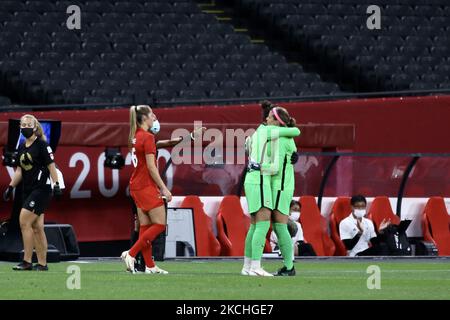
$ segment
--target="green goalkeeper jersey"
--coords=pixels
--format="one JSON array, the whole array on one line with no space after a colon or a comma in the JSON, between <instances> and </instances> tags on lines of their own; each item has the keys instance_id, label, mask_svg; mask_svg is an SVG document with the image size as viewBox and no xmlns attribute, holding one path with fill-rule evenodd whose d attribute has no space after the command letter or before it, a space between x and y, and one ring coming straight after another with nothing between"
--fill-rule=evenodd
<instances>
[{"instance_id":1,"label":"green goalkeeper jersey","mask_svg":"<svg viewBox=\"0 0 450 320\"><path fill-rule=\"evenodd\" d=\"M280 137L279 139L272 141L272 149L277 149L276 153L278 158L274 160L278 163L278 172L274 175L271 176L271 186L273 190L294 190L295 186L294 169L291 159L292 154L297 151L294 139L285 137Z\"/></svg>"},{"instance_id":2,"label":"green goalkeeper jersey","mask_svg":"<svg viewBox=\"0 0 450 320\"><path fill-rule=\"evenodd\" d=\"M249 161L255 163L260 164L261 168L261 171L253 170L246 173L245 183L256 184L261 184L261 175L274 175L279 173L280 169L280 157L279 152L282 151L278 147L280 137L281 138L293 141L291 138L298 136L300 134L300 130L295 127L291 128L265 125L261 124L257 129L253 135L247 140L246 144L249 154Z\"/></svg>"}]
</instances>

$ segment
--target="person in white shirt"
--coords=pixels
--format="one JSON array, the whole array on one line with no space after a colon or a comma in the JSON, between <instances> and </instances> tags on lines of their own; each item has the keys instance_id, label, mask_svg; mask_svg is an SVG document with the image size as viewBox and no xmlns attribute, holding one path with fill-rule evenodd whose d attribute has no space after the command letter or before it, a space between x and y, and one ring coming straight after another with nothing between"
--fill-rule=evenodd
<instances>
[{"instance_id":1,"label":"person in white shirt","mask_svg":"<svg viewBox=\"0 0 450 320\"><path fill-rule=\"evenodd\" d=\"M339 231L340 237L347 249L348 256L364 256L387 255L387 253L385 245L380 243L380 240L377 235L372 221L364 217L366 214L367 201L363 195L356 195L351 198L352 212L349 216L341 221L339 227ZM390 224L390 222L383 220L380 226L380 234L382 234L384 229Z\"/></svg>"}]
</instances>

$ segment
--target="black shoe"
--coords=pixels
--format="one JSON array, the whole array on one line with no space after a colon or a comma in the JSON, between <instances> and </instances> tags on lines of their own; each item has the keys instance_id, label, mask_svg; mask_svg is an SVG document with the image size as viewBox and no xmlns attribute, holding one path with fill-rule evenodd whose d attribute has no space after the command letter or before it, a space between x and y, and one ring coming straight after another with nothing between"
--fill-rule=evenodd
<instances>
[{"instance_id":1,"label":"black shoe","mask_svg":"<svg viewBox=\"0 0 450 320\"><path fill-rule=\"evenodd\" d=\"M46 265L44 266L39 264L35 264L33 267L33 271L48 271L48 266Z\"/></svg>"},{"instance_id":2,"label":"black shoe","mask_svg":"<svg viewBox=\"0 0 450 320\"><path fill-rule=\"evenodd\" d=\"M14 267L13 268L14 271L29 271L33 270L33 264L26 261L23 261Z\"/></svg>"},{"instance_id":3,"label":"black shoe","mask_svg":"<svg viewBox=\"0 0 450 320\"><path fill-rule=\"evenodd\" d=\"M287 269L284 265L282 268L278 270L278 272L274 275L277 276L295 276L296 274L295 268L293 265L292 269L288 270Z\"/></svg>"},{"instance_id":4,"label":"black shoe","mask_svg":"<svg viewBox=\"0 0 450 320\"><path fill-rule=\"evenodd\" d=\"M136 257L135 267L135 271L138 272L145 272L145 263L142 255L139 253Z\"/></svg>"}]
</instances>

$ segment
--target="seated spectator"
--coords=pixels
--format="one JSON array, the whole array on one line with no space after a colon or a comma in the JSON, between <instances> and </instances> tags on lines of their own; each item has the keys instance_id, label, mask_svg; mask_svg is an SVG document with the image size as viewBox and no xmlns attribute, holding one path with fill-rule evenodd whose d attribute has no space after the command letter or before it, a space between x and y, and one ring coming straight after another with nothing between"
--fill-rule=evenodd
<instances>
[{"instance_id":1,"label":"seated spectator","mask_svg":"<svg viewBox=\"0 0 450 320\"><path fill-rule=\"evenodd\" d=\"M356 195L351 198L351 204L353 209L351 214L340 222L339 229L340 237L347 249L348 256L366 256L387 255L388 251L385 244L381 242L385 228L391 223L391 222L383 220L380 225L379 235L377 235L372 221L364 217L366 214L367 199L361 195Z\"/></svg>"},{"instance_id":2,"label":"seated spectator","mask_svg":"<svg viewBox=\"0 0 450 320\"><path fill-rule=\"evenodd\" d=\"M300 223L299 222L301 204L297 200L292 200L290 206L290 214L288 224L288 230L292 238L294 254L293 256L314 256L316 255L313 248L309 243L305 243L303 235L303 231ZM270 243L272 248L272 252L278 252L280 255L278 244L278 240L276 235L273 230L270 237Z\"/></svg>"}]
</instances>

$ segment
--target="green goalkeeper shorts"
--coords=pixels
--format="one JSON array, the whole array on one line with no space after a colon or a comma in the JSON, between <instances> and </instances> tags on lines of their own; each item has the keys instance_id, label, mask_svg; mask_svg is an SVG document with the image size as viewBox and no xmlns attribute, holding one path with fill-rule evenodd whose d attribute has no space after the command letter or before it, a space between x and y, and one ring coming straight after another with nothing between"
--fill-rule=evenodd
<instances>
[{"instance_id":1,"label":"green goalkeeper shorts","mask_svg":"<svg viewBox=\"0 0 450 320\"><path fill-rule=\"evenodd\" d=\"M273 190L273 196L272 194L273 199L274 209L272 210L276 210L285 215L289 215L290 213L290 204L293 198L294 193L293 189L289 190Z\"/></svg>"},{"instance_id":2,"label":"green goalkeeper shorts","mask_svg":"<svg viewBox=\"0 0 450 320\"><path fill-rule=\"evenodd\" d=\"M260 210L263 207L273 210L272 191L269 183L265 183L261 185L259 184L244 183L244 188L247 201L248 205L248 210L250 214L254 214Z\"/></svg>"}]
</instances>

